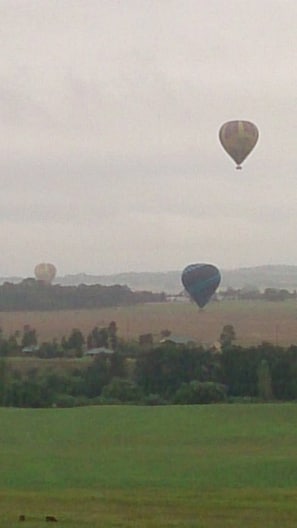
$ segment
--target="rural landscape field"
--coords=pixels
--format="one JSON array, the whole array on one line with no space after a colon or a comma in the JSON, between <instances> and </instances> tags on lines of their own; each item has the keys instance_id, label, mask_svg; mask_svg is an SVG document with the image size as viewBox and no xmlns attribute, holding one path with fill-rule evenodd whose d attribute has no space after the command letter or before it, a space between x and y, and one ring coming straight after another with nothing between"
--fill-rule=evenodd
<instances>
[{"instance_id":1,"label":"rural landscape field","mask_svg":"<svg viewBox=\"0 0 297 528\"><path fill-rule=\"evenodd\" d=\"M218 340L223 326L227 324L233 324L237 336L236 343L244 346L249 345L256 345L264 341L285 346L297 343L297 304L295 300L289 300L283 302L226 300L211 303L203 310L199 310L194 303L188 302L147 303L142 305L138 305L90 310L73 310L38 312L0 312L0 326L5 334L13 333L18 330L22 331L24 325L29 325L36 330L39 341L57 339L69 334L73 328L79 328L85 335L95 326L102 327L108 325L110 321L116 321L119 336L127 340L136 340L140 334L151 333L157 340L162 330L167 329L175 335L188 337L195 340L199 343L208 344Z\"/></svg>"},{"instance_id":2,"label":"rural landscape field","mask_svg":"<svg viewBox=\"0 0 297 528\"><path fill-rule=\"evenodd\" d=\"M297 528L297 246L296 242L297 190L296 167L297 1L289 0L0 0L1 38L0 133L1 194L0 325L0 528L40 528L53 525L62 528Z\"/></svg>"},{"instance_id":3,"label":"rural landscape field","mask_svg":"<svg viewBox=\"0 0 297 528\"><path fill-rule=\"evenodd\" d=\"M63 528L147 528L164 527L223 528L228 527L257 528L295 528L297 521L297 404L293 403L239 403L200 405L91 405L82 407L37 409L23 408L0 408L0 528L13 528L20 525L20 518L28 528L36 528L47 524L47 516ZM25 324L36 328L38 340L60 338L78 327L86 334L94 326L103 326L114 320L117 324L119 335L126 340L136 340L140 334L151 332L157 341L163 328L177 335L188 336L202 343L210 343L218 339L224 324L234 324L238 343L244 345L257 344L266 341L284 346L297 342L297 308L294 300L283 302L245 301L212 302L201 312L191 303L160 303L94 310L43 312L1 312L0 325L6 334L22 329ZM35 360L47 368L51 361L65 363L82 360L62 359Z\"/></svg>"},{"instance_id":4,"label":"rural landscape field","mask_svg":"<svg viewBox=\"0 0 297 528\"><path fill-rule=\"evenodd\" d=\"M293 404L233 405L143 407L133 406L105 406L69 409L26 410L22 409L1 409L0 496L1 528L19 527L18 515L25 515L25 525L31 528L45 525L45 515L54 516L62 528L96 527L137 527L141 528L166 527L222 528L240 526L244 528L277 527L294 528L297 521L297 461L296 440L297 405Z\"/></svg>"}]
</instances>

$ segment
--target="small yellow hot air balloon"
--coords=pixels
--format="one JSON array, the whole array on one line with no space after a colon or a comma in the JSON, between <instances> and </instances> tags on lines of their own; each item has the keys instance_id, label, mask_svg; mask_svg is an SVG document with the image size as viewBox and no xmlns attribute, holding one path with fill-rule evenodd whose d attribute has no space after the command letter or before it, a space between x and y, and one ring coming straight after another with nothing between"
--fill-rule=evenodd
<instances>
[{"instance_id":1,"label":"small yellow hot air balloon","mask_svg":"<svg viewBox=\"0 0 297 528\"><path fill-rule=\"evenodd\" d=\"M258 141L259 133L256 125L248 121L239 120L235 121L230 121L223 124L220 129L219 136L220 141L223 147L226 151L237 164L236 169L242 169L241 165L242 163L253 149Z\"/></svg>"},{"instance_id":2,"label":"small yellow hot air balloon","mask_svg":"<svg viewBox=\"0 0 297 528\"><path fill-rule=\"evenodd\" d=\"M35 270L34 269L36 279L47 283L50 284L54 278L56 274L56 268L53 264L49 263L38 263L40 264L36 265Z\"/></svg>"}]
</instances>

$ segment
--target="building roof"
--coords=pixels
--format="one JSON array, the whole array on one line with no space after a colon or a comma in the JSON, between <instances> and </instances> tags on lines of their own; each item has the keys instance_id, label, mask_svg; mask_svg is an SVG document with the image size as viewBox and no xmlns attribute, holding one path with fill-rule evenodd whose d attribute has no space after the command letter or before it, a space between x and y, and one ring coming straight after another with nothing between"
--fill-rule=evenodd
<instances>
[{"instance_id":1,"label":"building roof","mask_svg":"<svg viewBox=\"0 0 297 528\"><path fill-rule=\"evenodd\" d=\"M83 354L86 356L94 356L102 354L113 354L114 352L114 351L105 347L99 347L97 348L93 348L88 350Z\"/></svg>"},{"instance_id":2,"label":"building roof","mask_svg":"<svg viewBox=\"0 0 297 528\"><path fill-rule=\"evenodd\" d=\"M172 334L170 335L165 337L160 340L160 343L171 343L179 345L188 345L189 343L194 344L195 344L195 340L194 339L190 337L186 337L173 335Z\"/></svg>"},{"instance_id":3,"label":"building roof","mask_svg":"<svg viewBox=\"0 0 297 528\"><path fill-rule=\"evenodd\" d=\"M39 345L29 345L24 347L23 346L22 351L24 353L31 353L39 351Z\"/></svg>"}]
</instances>

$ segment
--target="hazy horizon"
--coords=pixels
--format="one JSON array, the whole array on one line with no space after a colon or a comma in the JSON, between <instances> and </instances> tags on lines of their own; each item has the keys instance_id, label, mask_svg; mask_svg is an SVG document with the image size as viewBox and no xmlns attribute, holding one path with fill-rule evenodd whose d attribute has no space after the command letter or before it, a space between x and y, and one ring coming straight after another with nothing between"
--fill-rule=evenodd
<instances>
[{"instance_id":1,"label":"hazy horizon","mask_svg":"<svg viewBox=\"0 0 297 528\"><path fill-rule=\"evenodd\" d=\"M296 230L297 200L296 164L297 4L291 0L192 0L125 0L58 0L1 0L0 5L1 26L0 153L2 184L0 196L2 257L0 261L0 276L32 276L37 262L53 262L59 275L83 273L98 275L131 272L178 270L193 262L210 262L222 269L268 265L294 265L297 260ZM238 172L219 143L218 132L221 124L232 119L247 119L259 126L259 143Z\"/></svg>"},{"instance_id":2,"label":"hazy horizon","mask_svg":"<svg viewBox=\"0 0 297 528\"><path fill-rule=\"evenodd\" d=\"M137 271L132 269L127 271L120 271L112 273L89 273L82 270L74 273L66 273L62 275L58 269L55 278L53 282L57 281L57 279L69 276L69 277L74 276L72 277L83 275L91 277L101 276L104 277L126 275L144 275L148 274L155 275L159 274L161 275L182 273L182 269L178 269L156 270L139 270ZM244 271L252 271L266 269L274 269L280 271L285 271L285 269L291 268L297 272L297 265L285 264L264 264L260 265L250 266L244 266L232 268L220 268L221 273L228 273ZM11 278L22 279L31 278L35 278L34 270L28 275L12 275L0 276L1 279Z\"/></svg>"}]
</instances>

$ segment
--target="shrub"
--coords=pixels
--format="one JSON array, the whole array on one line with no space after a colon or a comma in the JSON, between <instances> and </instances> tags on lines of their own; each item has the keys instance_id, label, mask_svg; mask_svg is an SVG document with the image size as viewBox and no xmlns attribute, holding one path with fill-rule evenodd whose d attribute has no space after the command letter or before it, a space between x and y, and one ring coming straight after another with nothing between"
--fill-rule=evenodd
<instances>
[{"instance_id":1,"label":"shrub","mask_svg":"<svg viewBox=\"0 0 297 528\"><path fill-rule=\"evenodd\" d=\"M224 386L220 384L213 382L201 382L194 380L189 383L183 383L177 391L174 399L174 403L181 404L204 404L221 402L226 401L226 390Z\"/></svg>"},{"instance_id":2,"label":"shrub","mask_svg":"<svg viewBox=\"0 0 297 528\"><path fill-rule=\"evenodd\" d=\"M159 394L152 394L152 393L150 394L144 398L144 404L153 406L164 405L167 403Z\"/></svg>"},{"instance_id":3,"label":"shrub","mask_svg":"<svg viewBox=\"0 0 297 528\"><path fill-rule=\"evenodd\" d=\"M54 399L54 404L55 406L64 408L75 407L77 404L76 398L73 396L66 394L58 394L60 395L56 395Z\"/></svg>"},{"instance_id":4,"label":"shrub","mask_svg":"<svg viewBox=\"0 0 297 528\"><path fill-rule=\"evenodd\" d=\"M112 400L110 401L129 402L139 402L142 398L142 392L139 386L132 382L126 379L118 378L113 378L110 383L103 388L102 393L102 397L105 401Z\"/></svg>"}]
</instances>

